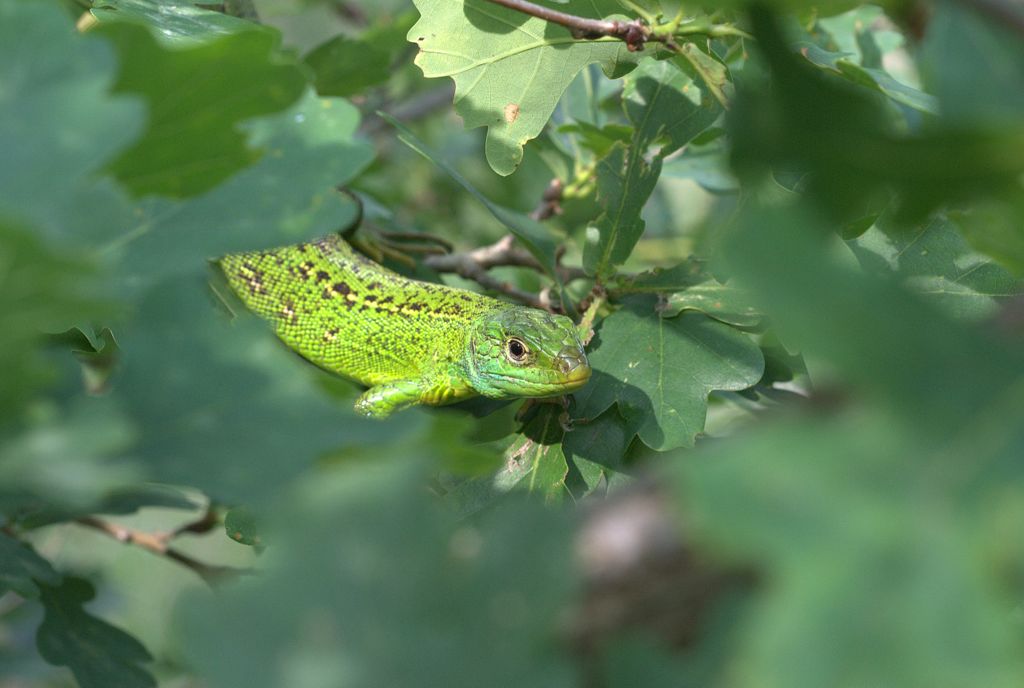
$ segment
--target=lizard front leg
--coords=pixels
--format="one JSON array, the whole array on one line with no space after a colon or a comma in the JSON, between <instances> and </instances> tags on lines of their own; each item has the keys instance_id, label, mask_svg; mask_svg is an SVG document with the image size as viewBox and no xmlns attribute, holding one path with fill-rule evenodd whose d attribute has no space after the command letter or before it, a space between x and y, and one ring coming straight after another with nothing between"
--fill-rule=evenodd
<instances>
[{"instance_id":1,"label":"lizard front leg","mask_svg":"<svg viewBox=\"0 0 1024 688\"><path fill-rule=\"evenodd\" d=\"M419 380L404 380L391 383L382 384L371 387L356 400L354 407L357 412L365 416L380 419L386 418L395 411L420 403L424 390L423 382Z\"/></svg>"}]
</instances>

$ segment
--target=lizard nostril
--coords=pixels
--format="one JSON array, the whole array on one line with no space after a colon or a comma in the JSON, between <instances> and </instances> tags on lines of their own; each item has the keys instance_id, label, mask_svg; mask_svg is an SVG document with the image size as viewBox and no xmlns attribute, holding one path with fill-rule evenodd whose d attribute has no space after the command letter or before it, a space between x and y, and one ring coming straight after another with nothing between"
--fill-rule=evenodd
<instances>
[{"instance_id":1,"label":"lizard nostril","mask_svg":"<svg viewBox=\"0 0 1024 688\"><path fill-rule=\"evenodd\" d=\"M560 372L564 374L568 374L587 363L586 355L580 350L574 347L570 348L567 347L560 352L557 358L557 365Z\"/></svg>"}]
</instances>

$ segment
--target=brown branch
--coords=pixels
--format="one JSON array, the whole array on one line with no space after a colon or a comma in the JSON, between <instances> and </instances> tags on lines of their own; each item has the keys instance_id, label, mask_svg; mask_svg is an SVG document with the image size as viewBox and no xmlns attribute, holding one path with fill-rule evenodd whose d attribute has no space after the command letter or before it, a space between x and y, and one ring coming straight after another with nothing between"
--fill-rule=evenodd
<instances>
[{"instance_id":1,"label":"brown branch","mask_svg":"<svg viewBox=\"0 0 1024 688\"><path fill-rule=\"evenodd\" d=\"M532 263L526 263L518 248L513 245L514 237L508 235L494 244L468 252L426 256L424 264L439 272L446 273L454 273L476 282L487 289L499 292L531 307L547 309L538 295L522 290L509 283L496 279L487 272L489 268L501 265L521 265L531 267L537 262L526 253Z\"/></svg>"},{"instance_id":2,"label":"brown branch","mask_svg":"<svg viewBox=\"0 0 1024 688\"><path fill-rule=\"evenodd\" d=\"M591 40L606 37L616 38L625 42L630 51L642 50L648 40L666 41L664 37L652 35L650 28L639 19L627 21L592 19L569 14L555 10L523 0L488 0L492 3L560 25L569 29L574 37Z\"/></svg>"},{"instance_id":3,"label":"brown branch","mask_svg":"<svg viewBox=\"0 0 1024 688\"><path fill-rule=\"evenodd\" d=\"M424 261L426 265L439 272L457 272L461 265L471 262L485 270L497 267L525 267L541 273L545 272L543 267L527 250L515 245L513 235L507 235L494 244L465 253L455 253L427 257ZM564 282L569 282L586 277L586 273L579 268L559 266L559 278Z\"/></svg>"},{"instance_id":4,"label":"brown branch","mask_svg":"<svg viewBox=\"0 0 1024 688\"><path fill-rule=\"evenodd\" d=\"M212 585L250 572L244 569L207 564L191 557L171 547L170 540L178 534L185 531L180 529L169 533L153 533L135 530L114 524L92 516L75 519L76 524L98 531L120 542L133 545L176 562L192 570L208 584Z\"/></svg>"},{"instance_id":5,"label":"brown branch","mask_svg":"<svg viewBox=\"0 0 1024 688\"><path fill-rule=\"evenodd\" d=\"M564 186L562 182L557 178L552 179L542 195L541 201L538 205L530 214L531 218L539 221L547 219L555 215L561 214L562 210L560 204L563 196Z\"/></svg>"}]
</instances>

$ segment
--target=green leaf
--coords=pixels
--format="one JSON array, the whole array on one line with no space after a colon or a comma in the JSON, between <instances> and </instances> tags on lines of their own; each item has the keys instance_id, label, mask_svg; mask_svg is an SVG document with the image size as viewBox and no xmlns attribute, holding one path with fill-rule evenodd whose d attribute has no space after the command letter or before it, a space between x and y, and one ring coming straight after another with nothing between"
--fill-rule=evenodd
<instances>
[{"instance_id":1,"label":"green leaf","mask_svg":"<svg viewBox=\"0 0 1024 688\"><path fill-rule=\"evenodd\" d=\"M372 159L372 149L365 143L353 140L360 119L355 108L341 99L320 99L309 92L293 107L277 115L251 120L243 125L252 144L268 152L255 165L235 175L210 192L184 201L152 197L138 201L126 223L103 244L102 253L117 262L115 272L125 297L139 298L147 287L173 274L194 273L210 259L232 252L278 246L328 234L348 224L357 212L354 203L334 191L335 186L351 181Z\"/></svg>"},{"instance_id":2,"label":"green leaf","mask_svg":"<svg viewBox=\"0 0 1024 688\"><path fill-rule=\"evenodd\" d=\"M602 321L589 356L595 375L587 386L575 394L578 405L573 414L585 418L596 418L614 403L625 420L647 446L660 451L693 444L704 426L708 394L713 390L742 390L755 384L763 374L764 360L759 348L745 335L700 313L685 313L675 318L663 318L658 315L653 299L643 298L636 301Z\"/></svg>"},{"instance_id":3,"label":"green leaf","mask_svg":"<svg viewBox=\"0 0 1024 688\"><path fill-rule=\"evenodd\" d=\"M133 428L122 413L107 399L80 400L63 409L53 409L13 429L9 436L0 435L0 511L29 527L58 520L66 513L83 513L95 509L110 492L138 483L139 469L121 458L133 439Z\"/></svg>"},{"instance_id":4,"label":"green leaf","mask_svg":"<svg viewBox=\"0 0 1024 688\"><path fill-rule=\"evenodd\" d=\"M93 514L132 514L143 508L162 508L166 509L195 510L200 506L180 490L172 486L142 483L133 485L116 485L111 489L96 493L88 501L76 503L56 502L52 500L57 495L45 495L52 501L38 501L32 504L30 509L24 509L17 512L17 518L20 528L32 529ZM103 466L89 466L92 471L102 471Z\"/></svg>"},{"instance_id":5,"label":"green leaf","mask_svg":"<svg viewBox=\"0 0 1024 688\"><path fill-rule=\"evenodd\" d=\"M744 179L762 179L770 167L808 176L801 183L809 196L843 222L863 217L897 195L897 220L908 223L921 221L937 207L968 200L1012 196L1020 193L1020 176L1024 169L1024 127L1014 123L999 129L982 127L976 128L938 124L908 135L892 124L889 114L870 93L823 73L790 53L772 15L757 9L752 14L760 48L772 72L771 85L753 86L740 93L730 117L734 167Z\"/></svg>"},{"instance_id":6,"label":"green leaf","mask_svg":"<svg viewBox=\"0 0 1024 688\"><path fill-rule=\"evenodd\" d=\"M51 343L66 346L80 363L84 388L91 394L100 394L106 390L118 357L119 348L110 328L103 328L93 340L80 328L75 327L49 338Z\"/></svg>"},{"instance_id":7,"label":"green leaf","mask_svg":"<svg viewBox=\"0 0 1024 688\"><path fill-rule=\"evenodd\" d=\"M283 534L266 553L271 559L261 574L214 596L192 595L182 613L183 641L188 662L199 669L211 688L252 688L332 686L443 686L453 688L508 685L553 688L572 684L573 669L566 654L551 646L560 631L561 607L578 579L571 573L569 514L513 499L468 521L442 509L423 489L423 467L409 454L396 461L379 456L350 470L326 471L289 495L287 507L271 515L274 530Z\"/></svg>"},{"instance_id":8,"label":"green leaf","mask_svg":"<svg viewBox=\"0 0 1024 688\"><path fill-rule=\"evenodd\" d=\"M578 72L590 63L599 63L608 76L621 75L637 58L622 41L610 39L588 40L574 38L567 28L482 0L414 0L422 18L409 31L408 40L417 44L420 52L415 60L427 78L452 77L456 84L455 105L467 128L487 126L486 157L497 174L510 175L521 164L524 144L540 134L565 90ZM598 18L621 12L621 7L611 0L573 0L560 9L574 15Z\"/></svg>"},{"instance_id":9,"label":"green leaf","mask_svg":"<svg viewBox=\"0 0 1024 688\"><path fill-rule=\"evenodd\" d=\"M918 226L905 230L882 221L850 244L866 268L896 273L909 288L935 299L954 316L979 319L993 315L1006 300L1024 293L1024 284L986 257L971 250L950 221L944 217L938 216Z\"/></svg>"},{"instance_id":10,"label":"green leaf","mask_svg":"<svg viewBox=\"0 0 1024 688\"><path fill-rule=\"evenodd\" d=\"M726 324L747 328L755 327L762 320L762 316L752 304L750 296L743 290L732 284L724 284L712 279L674 293L669 296L662 312L662 317L673 317L685 311L691 310L703 313Z\"/></svg>"},{"instance_id":11,"label":"green leaf","mask_svg":"<svg viewBox=\"0 0 1024 688\"><path fill-rule=\"evenodd\" d=\"M228 537L241 544L256 547L262 547L264 543L261 535L261 531L257 517L249 510L243 507L237 507L230 510L225 516L224 525L225 531Z\"/></svg>"},{"instance_id":12,"label":"green leaf","mask_svg":"<svg viewBox=\"0 0 1024 688\"><path fill-rule=\"evenodd\" d=\"M848 383L905 420L922 427L929 442L943 442L968 418L987 417L997 400L1015 398L1014 386L1024 375L1024 359L1017 345L953 318L934 304L887 279L864 273L823 250L820 240L830 225L820 217L788 209L751 205L742 213L725 246L729 270L761 308L788 347L828 362L831 370L840 371ZM906 257L910 264L921 258Z\"/></svg>"},{"instance_id":13,"label":"green leaf","mask_svg":"<svg viewBox=\"0 0 1024 688\"><path fill-rule=\"evenodd\" d=\"M705 265L694 257L687 261L667 268L657 268L633 275L618 275L611 291L615 294L646 293L669 293L683 290L701 283L707 279Z\"/></svg>"},{"instance_id":14,"label":"green leaf","mask_svg":"<svg viewBox=\"0 0 1024 688\"><path fill-rule=\"evenodd\" d=\"M690 179L712 193L733 193L739 190L739 183L729 167L727 146L725 140L720 138L705 145L690 145L680 154L666 160L662 169L662 178Z\"/></svg>"},{"instance_id":15,"label":"green leaf","mask_svg":"<svg viewBox=\"0 0 1024 688\"><path fill-rule=\"evenodd\" d=\"M597 169L597 196L603 212L595 224L587 228L583 254L583 264L588 274L594 275L600 279L607 279L613 274L615 267L626 261L643 233L645 226L641 213L656 185L661 169L661 157L655 157L653 161L648 161L641 146L635 142L630 146L616 145L608 156L601 160Z\"/></svg>"},{"instance_id":16,"label":"green leaf","mask_svg":"<svg viewBox=\"0 0 1024 688\"><path fill-rule=\"evenodd\" d=\"M40 591L36 581L49 586L60 585L61 577L47 560L38 555L30 545L0 532L0 591L9 589L26 598L39 598Z\"/></svg>"},{"instance_id":17,"label":"green leaf","mask_svg":"<svg viewBox=\"0 0 1024 688\"><path fill-rule=\"evenodd\" d=\"M1024 49L1019 32L1012 28L1011 23L1015 18L1018 28L1024 19L1024 12L1016 2L998 6L1009 15L1004 20L954 2L944 1L937 3L921 48L921 68L925 82L938 98L944 118L961 123L1015 126L1024 116Z\"/></svg>"},{"instance_id":18,"label":"green leaf","mask_svg":"<svg viewBox=\"0 0 1024 688\"><path fill-rule=\"evenodd\" d=\"M714 57L701 50L695 43L690 42L682 45L678 57L672 61L706 92L701 99L701 105L707 110L701 115L705 117L710 116L708 111L719 113L729 105L731 88L727 67ZM709 95L717 102L712 102Z\"/></svg>"},{"instance_id":19,"label":"green leaf","mask_svg":"<svg viewBox=\"0 0 1024 688\"><path fill-rule=\"evenodd\" d=\"M969 208L950 212L949 217L975 249L982 252L998 261L1019 276L1024 276L1024 196L1009 197L1006 202L995 201L975 204Z\"/></svg>"},{"instance_id":20,"label":"green leaf","mask_svg":"<svg viewBox=\"0 0 1024 688\"><path fill-rule=\"evenodd\" d=\"M84 579L68 577L58 586L40 586L42 593L40 597L45 609L45 616L37 635L37 644L41 655L48 663L69 667L81 688L151 688L157 686L154 677L140 666L151 661L151 657L143 645L129 634L86 612L83 605L94 597L95 591L91 584Z\"/></svg>"},{"instance_id":21,"label":"green leaf","mask_svg":"<svg viewBox=\"0 0 1024 688\"><path fill-rule=\"evenodd\" d=\"M95 285L97 277L95 268L72 254L54 250L29 228L8 224L0 216L0 339L0 357L4 362L3 383L0 387L0 429L16 418L15 410L27 399L31 399L38 388L54 381L52 366L45 365L39 350L45 339L43 332L63 330L76 321L109 314L112 309L101 300Z\"/></svg>"},{"instance_id":22,"label":"green leaf","mask_svg":"<svg viewBox=\"0 0 1024 688\"><path fill-rule=\"evenodd\" d=\"M634 126L634 137L628 147L618 143L597 167L597 197L603 212L594 225L587 229L582 262L588 273L605 280L628 258L644 231L645 225L641 213L660 176L663 158L684 145L710 126L722 113L722 106L711 95L712 88L706 83L695 83L671 62L647 60L627 78L623 94L623 106L627 117ZM651 158L647 149L655 143L659 143L659 151Z\"/></svg>"},{"instance_id":23,"label":"green leaf","mask_svg":"<svg viewBox=\"0 0 1024 688\"><path fill-rule=\"evenodd\" d=\"M362 93L368 88L387 81L391 73L389 52L376 46L372 40L357 40L339 35L320 45L304 57L305 64L314 71L316 91L322 96L348 96Z\"/></svg>"},{"instance_id":24,"label":"green leaf","mask_svg":"<svg viewBox=\"0 0 1024 688\"><path fill-rule=\"evenodd\" d=\"M568 467L561 443L563 432L558 419L562 409L546 404L526 423L513 443L506 452L506 466L493 477L493 484L499 491L507 492L516 487L524 488L529 492L537 492L549 500L557 500L564 496L564 485Z\"/></svg>"},{"instance_id":25,"label":"green leaf","mask_svg":"<svg viewBox=\"0 0 1024 688\"><path fill-rule=\"evenodd\" d=\"M268 31L244 31L219 37L197 46L164 48L148 30L132 23L109 22L94 31L111 41L120 55L121 69L114 91L142 96L149 108L149 122L143 137L114 161L109 169L134 195L155 194L183 197L205 192L259 158L259 152L249 148L239 125L243 120L284 110L300 97L307 82L299 65L286 63L276 51L279 37Z\"/></svg>"},{"instance_id":26,"label":"green leaf","mask_svg":"<svg viewBox=\"0 0 1024 688\"><path fill-rule=\"evenodd\" d=\"M994 507L1014 506L1019 515L1022 499L1011 490L979 491L977 482L963 492L948 489L951 483L937 476L977 476L974 448L959 451L943 445L938 453L922 452L922 438L902 433L885 414L860 412L824 422L820 415L764 429L738 441L726 441L674 465L680 517L700 551L722 563L752 567L770 586L755 586L753 602L733 625L744 629L729 649L729 681L741 685L795 688L811 688L825 684L927 686L942 684L1013 686L1024 678L1018 647L1020 626L1006 611L1019 603L1019 588L1003 580L997 561L1020 561L1021 547L1012 539L1003 541L991 558L977 547L993 525L974 516L976 508L957 497L968 493ZM956 604L934 604L936 598L957 600ZM935 466L952 458L951 471Z\"/></svg>"},{"instance_id":27,"label":"green leaf","mask_svg":"<svg viewBox=\"0 0 1024 688\"><path fill-rule=\"evenodd\" d=\"M0 215L34 225L46 235L80 247L86 240L80 234L82 224L91 223L93 205L82 202L96 184L91 177L143 131L144 106L137 98L109 95L117 70L114 53L103 39L80 35L57 3L4 0L0 2L0 151Z\"/></svg>"},{"instance_id":28,"label":"green leaf","mask_svg":"<svg viewBox=\"0 0 1024 688\"><path fill-rule=\"evenodd\" d=\"M98 0L89 12L101 23L120 21L136 23L155 29L154 35L161 43L182 47L186 47L228 34L254 30L273 31L268 28L231 16L226 13L201 8L186 0Z\"/></svg>"},{"instance_id":29,"label":"green leaf","mask_svg":"<svg viewBox=\"0 0 1024 688\"><path fill-rule=\"evenodd\" d=\"M713 96L713 89L699 79L695 81L685 74L677 60L659 61L648 59L641 62L635 70L625 77L622 95L624 109L629 120L635 127L638 144L645 147L655 142L662 143L658 154L663 157L682 147L713 124L723 112L722 104Z\"/></svg>"},{"instance_id":30,"label":"green leaf","mask_svg":"<svg viewBox=\"0 0 1024 688\"><path fill-rule=\"evenodd\" d=\"M830 52L813 43L807 42L797 42L793 46L812 64L839 75L853 83L881 93L894 101L928 114L937 114L939 110L937 98L897 80L881 68L861 66L849 59L850 53Z\"/></svg>"},{"instance_id":31,"label":"green leaf","mask_svg":"<svg viewBox=\"0 0 1024 688\"><path fill-rule=\"evenodd\" d=\"M615 409L609 409L594 421L586 423L580 423L564 434L562 441L562 450L567 460L578 472L584 482L587 492L594 490L603 478L622 471L624 455L635 433Z\"/></svg>"},{"instance_id":32,"label":"green leaf","mask_svg":"<svg viewBox=\"0 0 1024 688\"><path fill-rule=\"evenodd\" d=\"M522 214L494 204L439 155L428 147L407 128L392 117L384 113L379 114L395 128L401 141L442 170L486 207L494 217L504 224L523 244L544 268L550 277L560 284L554 258L556 245L549 231L540 223Z\"/></svg>"},{"instance_id":33,"label":"green leaf","mask_svg":"<svg viewBox=\"0 0 1024 688\"><path fill-rule=\"evenodd\" d=\"M333 399L321 385L337 379L300 359L278 341L265 323L243 312L231 322L214 307L214 298L204 283L202 270L161 281L141 296L137 317L121 328L122 368L112 395L128 411L140 434L133 449L151 480L195 486L219 502L258 504L332 450L400 438L416 431L424 419L414 410L382 423L358 417L351 406L357 392L350 384L347 399Z\"/></svg>"}]
</instances>

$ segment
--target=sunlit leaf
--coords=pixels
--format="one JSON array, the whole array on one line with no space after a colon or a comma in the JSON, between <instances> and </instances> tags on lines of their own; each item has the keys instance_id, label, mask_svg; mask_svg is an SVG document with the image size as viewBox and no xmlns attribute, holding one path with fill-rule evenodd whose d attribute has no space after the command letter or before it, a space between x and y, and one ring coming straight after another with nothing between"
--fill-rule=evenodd
<instances>
[{"instance_id":1,"label":"sunlit leaf","mask_svg":"<svg viewBox=\"0 0 1024 688\"><path fill-rule=\"evenodd\" d=\"M561 95L578 72L588 64L599 63L607 75L621 75L636 59L623 42L615 39L587 40L573 37L568 29L484 0L415 0L421 19L409 31L408 40L417 44L420 51L416 61L426 77L452 77L456 84L455 105L467 128L488 126L486 153L489 164L498 174L509 175L521 164L524 144L540 134L555 108ZM622 12L621 6L612 0L573 0L559 9L570 14L598 18Z\"/></svg>"}]
</instances>

